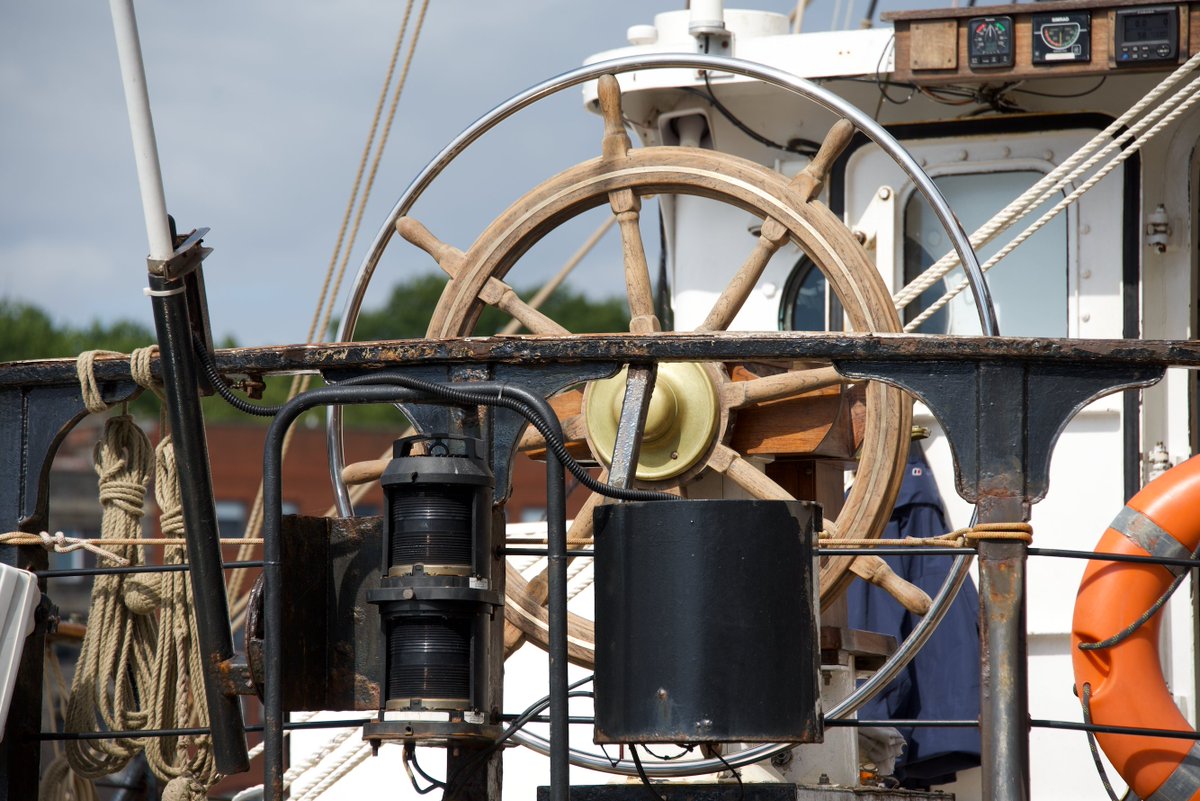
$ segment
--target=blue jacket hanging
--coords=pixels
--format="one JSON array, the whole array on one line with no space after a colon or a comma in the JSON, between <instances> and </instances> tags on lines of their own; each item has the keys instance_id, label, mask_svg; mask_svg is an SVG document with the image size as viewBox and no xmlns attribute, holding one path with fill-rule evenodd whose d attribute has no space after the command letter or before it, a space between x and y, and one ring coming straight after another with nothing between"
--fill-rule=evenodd
<instances>
[{"instance_id":1,"label":"blue jacket hanging","mask_svg":"<svg viewBox=\"0 0 1200 801\"><path fill-rule=\"evenodd\" d=\"M914 659L892 683L858 712L861 719L977 719L980 710L978 593L969 576L944 619ZM954 781L957 771L980 765L980 737L977 728L898 728L907 741L906 751L897 762L896 775L904 788L921 789ZM949 531L943 504L919 443L913 442L897 501L883 537L892 538L935 536ZM847 592L849 627L889 634L902 641L920 620L902 607L887 592L859 580ZM912 556L884 557L897 574L934 596L947 576L953 557Z\"/></svg>"}]
</instances>

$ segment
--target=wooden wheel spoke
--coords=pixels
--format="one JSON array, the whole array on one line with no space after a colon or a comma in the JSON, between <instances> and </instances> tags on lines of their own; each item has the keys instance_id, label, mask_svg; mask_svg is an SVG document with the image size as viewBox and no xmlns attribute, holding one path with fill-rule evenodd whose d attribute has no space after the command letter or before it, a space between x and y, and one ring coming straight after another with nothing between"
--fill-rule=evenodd
<instances>
[{"instance_id":1,"label":"wooden wheel spoke","mask_svg":"<svg viewBox=\"0 0 1200 801\"><path fill-rule=\"evenodd\" d=\"M537 335L562 336L569 334L568 330L555 321L523 301L510 286L498 279L492 278L485 285L479 296L481 300L506 312L532 333Z\"/></svg>"},{"instance_id":2,"label":"wooden wheel spoke","mask_svg":"<svg viewBox=\"0 0 1200 801\"><path fill-rule=\"evenodd\" d=\"M486 281L478 296L480 300L507 313L534 334L557 336L568 335L569 331L553 320L523 301L509 285L493 276ZM460 275L465 261L465 254L459 249L440 240L418 221L409 217L403 217L396 222L396 229L403 238L428 253L450 277L452 281Z\"/></svg>"},{"instance_id":3,"label":"wooden wheel spoke","mask_svg":"<svg viewBox=\"0 0 1200 801\"><path fill-rule=\"evenodd\" d=\"M591 493L575 517L566 534L567 548L591 542L594 533L593 520L593 512L605 499L597 493ZM548 568L542 570L528 582L528 594L540 604L545 604L548 596L548 581L547 576ZM601 473L600 481L607 481L607 473Z\"/></svg>"},{"instance_id":4,"label":"wooden wheel spoke","mask_svg":"<svg viewBox=\"0 0 1200 801\"><path fill-rule=\"evenodd\" d=\"M728 478L756 498L767 500L796 500L789 492L764 473L758 470L736 451L720 443L714 450L708 466L722 473Z\"/></svg>"},{"instance_id":5,"label":"wooden wheel spoke","mask_svg":"<svg viewBox=\"0 0 1200 801\"><path fill-rule=\"evenodd\" d=\"M783 399L813 391L850 382L839 374L833 367L820 367L810 369L796 370L746 381L735 381L724 385L721 390L723 402L730 408L740 408L758 403Z\"/></svg>"},{"instance_id":6,"label":"wooden wheel spoke","mask_svg":"<svg viewBox=\"0 0 1200 801\"><path fill-rule=\"evenodd\" d=\"M662 329L655 312L652 287L639 224L641 200L632 190L624 189L609 193L610 204L620 227L626 288L631 316L630 331L636 334L652 333Z\"/></svg>"},{"instance_id":7,"label":"wooden wheel spoke","mask_svg":"<svg viewBox=\"0 0 1200 801\"><path fill-rule=\"evenodd\" d=\"M650 277L640 230L640 218L641 198L630 189L620 189L609 193L610 205L620 227L626 284L631 315L630 331L634 333L649 333L662 329L655 314ZM617 161L627 158L632 145L624 124L619 84L613 75L603 75L598 81L598 98L604 122L604 132L602 142L602 161Z\"/></svg>"},{"instance_id":8,"label":"wooden wheel spoke","mask_svg":"<svg viewBox=\"0 0 1200 801\"><path fill-rule=\"evenodd\" d=\"M609 160L624 157L633 146L625 128L620 87L616 77L610 74L601 76L598 80L598 98L600 109L604 122L604 130L602 142L602 159Z\"/></svg>"},{"instance_id":9,"label":"wooden wheel spoke","mask_svg":"<svg viewBox=\"0 0 1200 801\"><path fill-rule=\"evenodd\" d=\"M442 241L429 231L427 227L415 219L407 216L396 220L395 229L405 240L429 254L452 279L458 275L464 262L464 253L460 249Z\"/></svg>"},{"instance_id":10,"label":"wooden wheel spoke","mask_svg":"<svg viewBox=\"0 0 1200 801\"><path fill-rule=\"evenodd\" d=\"M754 248L717 300L707 316L696 330L703 331L726 330L741 309L769 261L787 239L788 233L784 226L772 218L767 218L764 222Z\"/></svg>"},{"instance_id":11,"label":"wooden wheel spoke","mask_svg":"<svg viewBox=\"0 0 1200 801\"><path fill-rule=\"evenodd\" d=\"M791 182L791 187L798 191L805 201L811 201L821 190L834 163L850 143L855 133L855 127L849 120L841 119L833 125L823 141L817 153L810 162Z\"/></svg>"},{"instance_id":12,"label":"wooden wheel spoke","mask_svg":"<svg viewBox=\"0 0 1200 801\"><path fill-rule=\"evenodd\" d=\"M585 417L577 414L561 421L565 445L571 450L582 447L586 449L586 438L587 434ZM545 451L547 446L545 439L538 430L530 427L524 433L518 443L518 450L523 452L540 451Z\"/></svg>"}]
</instances>

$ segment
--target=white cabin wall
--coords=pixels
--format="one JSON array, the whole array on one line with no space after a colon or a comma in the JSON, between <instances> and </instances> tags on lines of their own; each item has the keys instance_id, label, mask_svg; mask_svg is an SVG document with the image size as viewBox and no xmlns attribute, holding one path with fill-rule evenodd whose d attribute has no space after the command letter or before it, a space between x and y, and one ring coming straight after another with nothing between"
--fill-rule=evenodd
<instances>
[{"instance_id":1,"label":"white cabin wall","mask_svg":"<svg viewBox=\"0 0 1200 801\"><path fill-rule=\"evenodd\" d=\"M1138 305L1143 338L1186 338L1192 335L1196 299L1194 226L1197 113L1190 114L1152 144L1142 156L1143 202L1127 227L1120 212L1125 199L1121 168L1095 188L1070 213L1068 318L1070 337L1121 338L1124 334L1121 237L1136 237L1142 256L1143 281ZM1086 550L1092 548L1124 501L1123 404L1119 396L1099 401L1083 411L1061 437L1052 462L1049 497L1034 507L1033 520L1038 545ZM1033 717L1080 720L1080 710L1072 689L1069 636L1075 594L1085 561L1031 559L1029 571L1030 674ZM676 290L676 328L686 330L699 321L753 241L744 228L749 215L688 200L675 205L671 257ZM1078 733L1037 729L1031 735L1034 798L1093 799L1100 791L1083 736ZM827 114L794 98L730 78L713 82L723 102L760 132L780 142L796 135L817 139L831 121ZM1162 439L1176 461L1189 454L1193 402L1186 373L1173 370L1161 385L1144 392L1140 429L1143 453ZM1023 109L1030 113L1099 112L1114 119L1162 79L1164 74L1113 75L1096 91L1081 98L1065 99L1012 93ZM906 99L902 90L892 91L900 103L880 102L878 88L870 83L833 80L824 84L887 124L952 121L963 111L941 105L917 93ZM1195 710L1191 602L1184 591L1170 606L1164 655L1173 690L1190 718ZM759 42L735 41L736 55L754 58L814 78L827 73L809 57L821 51L815 38L804 37L805 48L789 37L768 37ZM798 254L793 250L776 255L733 328L759 331L774 327L773 288L781 287ZM920 409L916 422L932 427L934 435L926 445L954 524L967 525L971 509L955 492L948 446L932 416ZM769 165L787 157L750 141L723 118L711 116L716 147ZM1144 215L1160 202L1167 206L1174 228L1172 245L1163 256L1144 250ZM1022 142L1022 157L1060 164L1087 136L1047 143L1044 133L1031 133ZM1029 84L1044 93L1068 95L1093 85L1093 79L1053 79ZM950 787L966 799L979 797L977 770ZM918 153L922 166L936 171L946 160ZM864 205L847 201L846 220L857 221ZM860 194L860 200L889 179L870 173L873 183ZM966 150L999 149L996 141L967 143ZM676 85L677 75L663 75L661 86ZM889 270L884 277L895 288L899 284ZM731 233L714 238L719 225ZM898 219L904 204L897 199L895 210Z\"/></svg>"}]
</instances>

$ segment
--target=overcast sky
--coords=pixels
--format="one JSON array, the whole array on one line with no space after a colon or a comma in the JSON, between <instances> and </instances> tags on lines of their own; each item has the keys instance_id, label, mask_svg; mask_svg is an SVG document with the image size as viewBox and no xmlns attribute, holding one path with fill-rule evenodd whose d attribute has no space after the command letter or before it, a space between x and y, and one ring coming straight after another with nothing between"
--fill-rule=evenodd
<instances>
[{"instance_id":1,"label":"overcast sky","mask_svg":"<svg viewBox=\"0 0 1200 801\"><path fill-rule=\"evenodd\" d=\"M233 334L243 345L303 341L339 226L405 4L399 1L341 0L337 2L137 3L168 208L183 228L211 227L206 275L214 334ZM130 318L151 326L149 302L143 295L147 246L108 3L44 0L0 5L0 296L35 302L61 321ZM445 143L482 112L531 84L576 66L594 52L624 46L626 28L683 5L679 0L524 0L514 3L433 0L354 254L350 274L407 182ZM600 121L582 109L578 91L573 90L504 124L428 194L414 213L442 238L464 248L494 215L529 188L564 167L598 153ZM601 217L581 221L538 251L531 274L550 275ZM619 293L614 272L602 266L618 257L614 239L589 263L580 279L593 294ZM372 297L378 302L394 280L431 268L426 258L394 248ZM805 26L827 29L833 0L814 0ZM791 3L771 0L760 6L785 12Z\"/></svg>"}]
</instances>

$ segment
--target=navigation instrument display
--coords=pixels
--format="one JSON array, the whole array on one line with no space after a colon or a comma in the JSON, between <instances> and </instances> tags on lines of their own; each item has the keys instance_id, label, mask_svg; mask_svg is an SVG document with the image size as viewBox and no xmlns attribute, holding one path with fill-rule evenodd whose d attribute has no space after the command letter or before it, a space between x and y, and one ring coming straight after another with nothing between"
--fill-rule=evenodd
<instances>
[{"instance_id":1,"label":"navigation instrument display","mask_svg":"<svg viewBox=\"0 0 1200 801\"><path fill-rule=\"evenodd\" d=\"M1013 35L1013 22L1010 16L972 17L968 22L968 61L971 69L1012 67L1014 60Z\"/></svg>"},{"instance_id":2,"label":"navigation instrument display","mask_svg":"<svg viewBox=\"0 0 1200 801\"><path fill-rule=\"evenodd\" d=\"M1037 64L1050 64L1062 62L1091 62L1090 43L1091 14L1087 11L1053 13L1038 13L1032 15L1032 63Z\"/></svg>"},{"instance_id":3,"label":"navigation instrument display","mask_svg":"<svg viewBox=\"0 0 1200 801\"><path fill-rule=\"evenodd\" d=\"M1117 65L1125 65L1159 61L1174 61L1178 59L1179 22L1177 6L1150 6L1116 10L1113 51Z\"/></svg>"}]
</instances>

